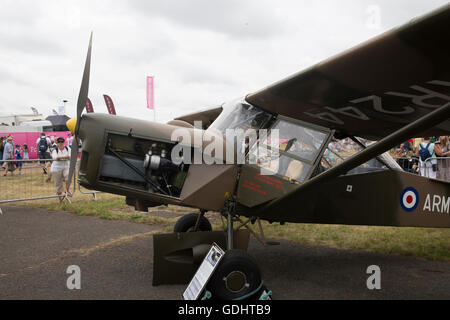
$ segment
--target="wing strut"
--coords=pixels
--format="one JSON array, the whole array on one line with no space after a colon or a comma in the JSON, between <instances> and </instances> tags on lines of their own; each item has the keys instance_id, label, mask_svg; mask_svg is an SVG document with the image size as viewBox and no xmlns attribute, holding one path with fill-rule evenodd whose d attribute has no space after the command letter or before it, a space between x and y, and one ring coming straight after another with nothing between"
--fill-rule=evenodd
<instances>
[{"instance_id":1,"label":"wing strut","mask_svg":"<svg viewBox=\"0 0 450 320\"><path fill-rule=\"evenodd\" d=\"M296 195L317 184L324 183L332 179L336 178L350 170L366 162L380 154L413 137L418 133L427 130L425 129L439 124L450 118L450 102L426 115L403 128L400 129L379 141L371 145L362 151L354 155L338 165L320 174L306 182L298 188L291 191L281 197L271 201L261 208L260 212L264 212L272 210L282 201L295 201Z\"/></svg>"}]
</instances>

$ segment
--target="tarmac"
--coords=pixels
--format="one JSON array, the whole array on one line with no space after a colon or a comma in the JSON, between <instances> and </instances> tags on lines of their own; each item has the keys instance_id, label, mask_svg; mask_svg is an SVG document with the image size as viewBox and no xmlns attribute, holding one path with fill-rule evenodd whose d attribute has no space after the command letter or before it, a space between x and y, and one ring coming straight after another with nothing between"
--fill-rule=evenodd
<instances>
[{"instance_id":1,"label":"tarmac","mask_svg":"<svg viewBox=\"0 0 450 320\"><path fill-rule=\"evenodd\" d=\"M152 235L161 230L161 226L114 220L104 220L96 217L82 216L66 212L57 212L3 205L0 217L0 299L37 299L41 300L54 299L98 300L111 299L181 300L186 284L152 286L153 268L153 252ZM450 299L450 263L394 255L382 254L357 250L346 250L281 241L281 245L264 247L252 237L248 252L258 261L265 285L273 292L273 298L277 300L344 299ZM367 283L372 274L367 272L367 267L377 265L380 271L380 289L368 289ZM69 267L74 265L80 268L80 289L69 289L67 283L72 274Z\"/></svg>"}]
</instances>

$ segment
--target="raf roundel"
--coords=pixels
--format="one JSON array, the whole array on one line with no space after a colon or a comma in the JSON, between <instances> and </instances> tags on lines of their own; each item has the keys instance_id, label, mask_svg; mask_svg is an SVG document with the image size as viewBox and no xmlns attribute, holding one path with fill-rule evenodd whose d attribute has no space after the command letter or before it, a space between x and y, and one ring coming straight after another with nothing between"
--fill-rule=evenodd
<instances>
[{"instance_id":1,"label":"raf roundel","mask_svg":"<svg viewBox=\"0 0 450 320\"><path fill-rule=\"evenodd\" d=\"M411 187L409 187L403 190L400 198L400 202L401 206L405 211L410 212L414 210L415 210L418 205L419 201L419 197L418 193L416 189Z\"/></svg>"}]
</instances>

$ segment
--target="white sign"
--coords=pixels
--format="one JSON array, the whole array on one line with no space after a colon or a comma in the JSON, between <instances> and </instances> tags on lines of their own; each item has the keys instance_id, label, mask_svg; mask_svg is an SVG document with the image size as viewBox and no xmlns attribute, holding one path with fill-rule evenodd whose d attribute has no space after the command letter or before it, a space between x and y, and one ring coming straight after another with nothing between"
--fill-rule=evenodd
<instances>
[{"instance_id":1,"label":"white sign","mask_svg":"<svg viewBox=\"0 0 450 320\"><path fill-rule=\"evenodd\" d=\"M199 268L194 276L183 294L184 300L197 300L208 282L213 272L218 265L220 261L223 257L225 252L216 244L214 242L207 255L205 257Z\"/></svg>"}]
</instances>

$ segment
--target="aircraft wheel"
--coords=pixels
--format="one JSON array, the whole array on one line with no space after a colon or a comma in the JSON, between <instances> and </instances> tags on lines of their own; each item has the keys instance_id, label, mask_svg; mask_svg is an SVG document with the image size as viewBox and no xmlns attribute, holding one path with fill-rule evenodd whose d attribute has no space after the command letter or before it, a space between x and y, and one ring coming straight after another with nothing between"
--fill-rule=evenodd
<instances>
[{"instance_id":1,"label":"aircraft wheel","mask_svg":"<svg viewBox=\"0 0 450 320\"><path fill-rule=\"evenodd\" d=\"M255 291L261 285L261 276L259 268L254 259L245 252L245 251L237 249L227 250L219 265L212 276L207 286L214 299L225 300L229 300L243 297Z\"/></svg>"},{"instance_id":2,"label":"aircraft wheel","mask_svg":"<svg viewBox=\"0 0 450 320\"><path fill-rule=\"evenodd\" d=\"M174 232L191 232L194 230L198 217L198 213L193 213L182 216L176 223L174 227ZM212 227L208 219L203 216L201 216L198 228L197 232L198 231L211 231Z\"/></svg>"}]
</instances>

